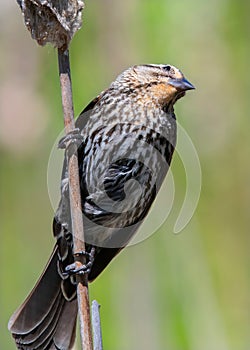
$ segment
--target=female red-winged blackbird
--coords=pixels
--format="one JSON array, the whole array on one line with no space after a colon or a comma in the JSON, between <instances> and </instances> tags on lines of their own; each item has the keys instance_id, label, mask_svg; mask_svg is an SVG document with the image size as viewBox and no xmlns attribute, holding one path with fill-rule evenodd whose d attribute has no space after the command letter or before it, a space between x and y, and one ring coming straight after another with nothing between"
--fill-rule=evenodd
<instances>
[{"instance_id":1,"label":"female red-winged blackbird","mask_svg":"<svg viewBox=\"0 0 250 350\"><path fill-rule=\"evenodd\" d=\"M76 298L76 288L72 277L77 273L88 273L89 282L94 280L115 256L129 241L147 214L166 174L172 158L176 142L176 121L173 107L175 102L184 95L186 90L194 89L193 85L187 81L178 69L170 65L141 65L129 68L124 72L103 92L88 105L76 121L76 127L79 132L75 141L79 142L78 155L84 229L86 244L86 252L89 256L89 263L80 272L74 268L69 203L67 166L65 161L63 170L61 190L61 200L53 222L53 231L57 242L51 257L42 275L30 295L10 319L9 328L15 339L18 349L28 350L41 349L70 349L74 342L77 311Z\"/></svg>"}]
</instances>

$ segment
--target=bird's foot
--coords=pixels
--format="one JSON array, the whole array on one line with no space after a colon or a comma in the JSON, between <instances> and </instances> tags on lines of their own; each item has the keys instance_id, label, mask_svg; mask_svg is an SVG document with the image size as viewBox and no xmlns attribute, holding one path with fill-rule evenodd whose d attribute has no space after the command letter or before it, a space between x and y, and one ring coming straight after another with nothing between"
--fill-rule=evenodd
<instances>
[{"instance_id":1,"label":"bird's foot","mask_svg":"<svg viewBox=\"0 0 250 350\"><path fill-rule=\"evenodd\" d=\"M58 148L61 149L66 149L66 148L69 143L71 144L75 144L77 147L77 148L81 145L83 141L83 137L80 132L80 130L79 128L75 128L66 135L59 140L58 144Z\"/></svg>"},{"instance_id":2,"label":"bird's foot","mask_svg":"<svg viewBox=\"0 0 250 350\"><path fill-rule=\"evenodd\" d=\"M87 261L86 264L83 264L79 266L79 262L75 262L67 266L66 265L65 272L62 274L65 276L71 276L79 274L80 275L89 273L93 264L94 259L95 249L96 248L92 247L90 252L82 251L75 253L74 256L79 256L83 255L87 257Z\"/></svg>"}]
</instances>

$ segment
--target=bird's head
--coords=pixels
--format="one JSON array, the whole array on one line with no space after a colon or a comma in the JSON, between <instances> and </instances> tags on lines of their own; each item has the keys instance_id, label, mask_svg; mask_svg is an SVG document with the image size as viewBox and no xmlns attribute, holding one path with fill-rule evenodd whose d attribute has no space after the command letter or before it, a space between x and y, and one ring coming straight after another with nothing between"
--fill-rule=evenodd
<instances>
[{"instance_id":1,"label":"bird's head","mask_svg":"<svg viewBox=\"0 0 250 350\"><path fill-rule=\"evenodd\" d=\"M172 65L156 64L145 64L131 67L125 71L116 79L115 83L124 88L124 91L137 91L146 98L151 99L151 98L158 103L163 106L171 104L172 106L176 101L176 100L184 96L186 91L194 89L196 88L186 79L181 71Z\"/></svg>"}]
</instances>

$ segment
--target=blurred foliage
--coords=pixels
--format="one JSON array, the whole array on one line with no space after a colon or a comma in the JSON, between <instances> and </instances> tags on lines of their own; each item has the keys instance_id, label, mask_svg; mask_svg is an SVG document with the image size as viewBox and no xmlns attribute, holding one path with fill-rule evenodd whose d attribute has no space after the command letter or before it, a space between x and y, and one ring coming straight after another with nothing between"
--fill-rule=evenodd
<instances>
[{"instance_id":1,"label":"blurred foliage","mask_svg":"<svg viewBox=\"0 0 250 350\"><path fill-rule=\"evenodd\" d=\"M250 29L249 24L250 2L245 0L211 1L128 0L86 1L83 28L76 34L71 47L72 79L76 115L127 66L140 63L171 63L182 69L197 89L180 102L176 109L179 122L184 126L196 146L202 166L203 184L199 205L189 225L178 235L173 235L173 225L185 192L185 183L178 156L174 160L173 167L176 189L175 208L167 221L153 236L140 244L127 248L90 287L91 298L97 298L101 306L104 346L108 350L144 349L199 350L246 350L250 348L249 328L249 207L250 189L249 138L250 82L248 69ZM2 0L0 28L0 75L0 179L1 183L0 212L1 243L0 248L0 330L0 349L15 349L7 327L8 318L30 290L42 270L54 243L51 232L53 212L47 191L46 174L49 155L55 139L63 127L56 52L52 47L38 48L24 27L18 6L6 0Z\"/></svg>"}]
</instances>

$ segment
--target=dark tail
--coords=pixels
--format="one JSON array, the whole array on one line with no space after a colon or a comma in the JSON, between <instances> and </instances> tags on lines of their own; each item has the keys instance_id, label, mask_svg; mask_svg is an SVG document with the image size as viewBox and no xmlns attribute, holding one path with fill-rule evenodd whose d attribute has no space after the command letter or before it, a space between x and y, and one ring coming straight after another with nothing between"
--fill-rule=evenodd
<instances>
[{"instance_id":1,"label":"dark tail","mask_svg":"<svg viewBox=\"0 0 250 350\"><path fill-rule=\"evenodd\" d=\"M62 280L57 270L57 263L58 259L57 252L57 248L55 248L45 269L42 275L28 297L12 316L9 322L8 327L14 338L18 349L25 350L68 350L72 348L75 338L76 321L77 311L77 301L74 297L72 301L67 301L61 289Z\"/></svg>"}]
</instances>

